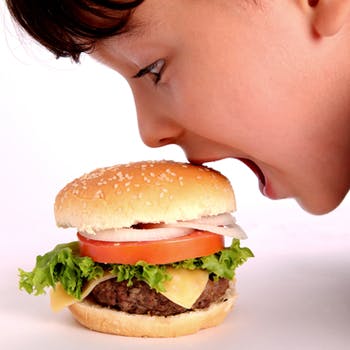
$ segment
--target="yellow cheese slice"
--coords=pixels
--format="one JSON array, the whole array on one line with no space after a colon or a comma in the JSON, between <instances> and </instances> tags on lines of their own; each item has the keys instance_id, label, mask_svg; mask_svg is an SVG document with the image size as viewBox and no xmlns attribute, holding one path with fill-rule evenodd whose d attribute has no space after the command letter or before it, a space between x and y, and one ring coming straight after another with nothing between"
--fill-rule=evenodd
<instances>
[{"instance_id":1,"label":"yellow cheese slice","mask_svg":"<svg viewBox=\"0 0 350 350\"><path fill-rule=\"evenodd\" d=\"M187 309L191 308L206 287L209 275L208 272L201 270L191 270L168 268L167 271L173 278L164 284L166 291L161 293L171 301ZM80 301L69 295L68 295L60 283L56 283L55 289L50 290L50 303L52 311L56 312L61 310L68 306ZM82 299L86 298L94 288L95 286L104 281L116 277L112 274L108 273L100 278L90 281L84 288L82 292Z\"/></svg>"},{"instance_id":2,"label":"yellow cheese slice","mask_svg":"<svg viewBox=\"0 0 350 350\"><path fill-rule=\"evenodd\" d=\"M55 285L55 289L51 289L50 294L50 304L52 311L56 312L61 310L68 306L80 301L67 293L59 282ZM97 285L102 282L112 278L117 277L109 272L102 276L102 277L91 281L86 284L83 289L82 293L81 300L87 297L94 288Z\"/></svg>"},{"instance_id":3,"label":"yellow cheese slice","mask_svg":"<svg viewBox=\"0 0 350 350\"><path fill-rule=\"evenodd\" d=\"M167 292L161 292L163 295L173 302L185 308L190 309L202 293L205 288L208 281L209 275L207 271L201 270L192 270L180 269L168 268L167 271L172 277L171 281L166 281L164 285Z\"/></svg>"},{"instance_id":4,"label":"yellow cheese slice","mask_svg":"<svg viewBox=\"0 0 350 350\"><path fill-rule=\"evenodd\" d=\"M75 300L72 296L68 295L60 283L59 282L55 285L55 289L51 289L50 292L50 304L52 311L56 312L74 303L75 303Z\"/></svg>"}]
</instances>

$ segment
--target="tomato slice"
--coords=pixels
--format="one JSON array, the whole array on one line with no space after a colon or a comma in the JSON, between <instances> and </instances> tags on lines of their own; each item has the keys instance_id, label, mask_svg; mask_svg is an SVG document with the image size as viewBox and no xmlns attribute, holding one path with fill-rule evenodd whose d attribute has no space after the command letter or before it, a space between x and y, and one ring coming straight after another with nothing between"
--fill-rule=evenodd
<instances>
[{"instance_id":1,"label":"tomato slice","mask_svg":"<svg viewBox=\"0 0 350 350\"><path fill-rule=\"evenodd\" d=\"M111 242L92 240L85 237L78 233L78 237L80 245L80 254L83 256L90 256L95 262L108 263L134 264L141 260L151 264L164 264L171 263L187 259L209 255L219 251L224 248L224 237L213 233L202 231L195 231L187 235L170 239L151 241L129 242Z\"/></svg>"}]
</instances>

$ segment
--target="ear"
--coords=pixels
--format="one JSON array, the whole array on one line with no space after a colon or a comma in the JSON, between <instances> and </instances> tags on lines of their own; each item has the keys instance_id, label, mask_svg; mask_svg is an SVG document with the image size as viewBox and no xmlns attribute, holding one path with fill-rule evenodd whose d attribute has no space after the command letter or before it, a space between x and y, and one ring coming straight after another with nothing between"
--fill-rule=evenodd
<instances>
[{"instance_id":1,"label":"ear","mask_svg":"<svg viewBox=\"0 0 350 350\"><path fill-rule=\"evenodd\" d=\"M331 36L337 34L348 20L350 21L350 0L309 0L309 6L311 6L313 11L312 25L313 25L315 31L321 36Z\"/></svg>"}]
</instances>

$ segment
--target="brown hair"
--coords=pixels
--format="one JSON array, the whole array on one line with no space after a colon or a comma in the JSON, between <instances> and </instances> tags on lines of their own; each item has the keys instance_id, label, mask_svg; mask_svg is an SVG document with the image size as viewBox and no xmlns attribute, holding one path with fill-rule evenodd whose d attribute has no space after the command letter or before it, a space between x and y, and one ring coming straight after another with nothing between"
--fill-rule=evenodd
<instances>
[{"instance_id":1,"label":"brown hair","mask_svg":"<svg viewBox=\"0 0 350 350\"><path fill-rule=\"evenodd\" d=\"M129 31L129 22L132 12L145 0L6 0L10 12L15 19L25 31L58 57L71 57L74 61L78 62L81 53L91 51L96 41L108 37Z\"/></svg>"}]
</instances>

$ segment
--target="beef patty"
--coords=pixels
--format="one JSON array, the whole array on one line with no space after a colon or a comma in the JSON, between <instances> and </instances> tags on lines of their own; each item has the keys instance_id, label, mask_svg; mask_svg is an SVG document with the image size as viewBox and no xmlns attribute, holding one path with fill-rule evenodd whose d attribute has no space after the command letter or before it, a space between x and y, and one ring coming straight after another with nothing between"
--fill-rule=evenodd
<instances>
[{"instance_id":1,"label":"beef patty","mask_svg":"<svg viewBox=\"0 0 350 350\"><path fill-rule=\"evenodd\" d=\"M223 301L225 293L229 285L229 280L222 278L216 281L208 280L206 287L200 296L190 310L172 302L164 296L148 286L144 281L133 280L133 286L127 287L127 281L119 282L115 279L111 279L103 282L97 285L90 294L90 298L96 303L105 306L111 307L124 312L135 314L145 314L161 316L167 316L179 314L191 310L207 308L211 303Z\"/></svg>"}]
</instances>

